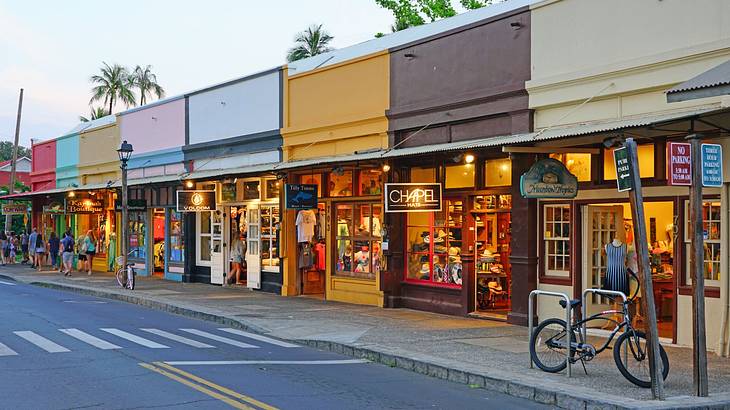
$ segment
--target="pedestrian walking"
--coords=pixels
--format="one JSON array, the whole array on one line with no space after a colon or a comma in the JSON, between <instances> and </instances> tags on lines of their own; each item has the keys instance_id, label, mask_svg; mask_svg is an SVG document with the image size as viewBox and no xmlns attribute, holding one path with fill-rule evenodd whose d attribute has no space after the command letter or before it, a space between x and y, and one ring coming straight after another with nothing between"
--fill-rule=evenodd
<instances>
[{"instance_id":1,"label":"pedestrian walking","mask_svg":"<svg viewBox=\"0 0 730 410\"><path fill-rule=\"evenodd\" d=\"M72 268L74 253L74 239L70 232L71 231L66 231L63 239L60 244L62 253L62 265L61 272L66 276L70 276Z\"/></svg>"},{"instance_id":2,"label":"pedestrian walking","mask_svg":"<svg viewBox=\"0 0 730 410\"><path fill-rule=\"evenodd\" d=\"M85 240L86 236L82 234L76 239L76 249L78 257L77 269L79 273L85 271L86 259L86 253Z\"/></svg>"},{"instance_id":3,"label":"pedestrian walking","mask_svg":"<svg viewBox=\"0 0 730 410\"><path fill-rule=\"evenodd\" d=\"M36 228L32 228L32 231L29 236L28 243L28 248L29 256L31 263L31 268L36 268L35 248L36 241L38 234Z\"/></svg>"},{"instance_id":4,"label":"pedestrian walking","mask_svg":"<svg viewBox=\"0 0 730 410\"><path fill-rule=\"evenodd\" d=\"M236 237L231 245L230 253L232 262L232 266L224 282L224 286L235 284L239 283L245 256L246 252L246 246L243 232L237 238Z\"/></svg>"},{"instance_id":5,"label":"pedestrian walking","mask_svg":"<svg viewBox=\"0 0 730 410\"><path fill-rule=\"evenodd\" d=\"M93 261L96 251L96 241L92 230L88 230L88 231L84 240L84 244L86 257L86 264L87 272L89 276L92 274Z\"/></svg>"},{"instance_id":6,"label":"pedestrian walking","mask_svg":"<svg viewBox=\"0 0 730 410\"><path fill-rule=\"evenodd\" d=\"M9 246L10 248L10 258L9 263L11 264L15 264L16 262L18 246L18 238L15 233L16 232L11 232L10 237L10 242Z\"/></svg>"},{"instance_id":7,"label":"pedestrian walking","mask_svg":"<svg viewBox=\"0 0 730 410\"><path fill-rule=\"evenodd\" d=\"M47 244L44 239L42 233L37 233L35 243L34 245L35 249L35 263L36 267L39 272L42 270L43 264L45 262L45 258L47 251Z\"/></svg>"},{"instance_id":8,"label":"pedestrian walking","mask_svg":"<svg viewBox=\"0 0 730 410\"><path fill-rule=\"evenodd\" d=\"M54 270L60 270L59 256L60 246L60 240L54 231L52 232L49 239L48 244L49 253L51 269Z\"/></svg>"},{"instance_id":9,"label":"pedestrian walking","mask_svg":"<svg viewBox=\"0 0 730 410\"><path fill-rule=\"evenodd\" d=\"M28 248L28 244L29 238L28 233L24 230L23 230L20 236L20 243L22 255L22 263L24 264L28 262L29 261Z\"/></svg>"},{"instance_id":10,"label":"pedestrian walking","mask_svg":"<svg viewBox=\"0 0 730 410\"><path fill-rule=\"evenodd\" d=\"M7 263L7 259L9 259L9 246L8 239L7 235L5 231L0 231L0 262L3 266Z\"/></svg>"}]
</instances>

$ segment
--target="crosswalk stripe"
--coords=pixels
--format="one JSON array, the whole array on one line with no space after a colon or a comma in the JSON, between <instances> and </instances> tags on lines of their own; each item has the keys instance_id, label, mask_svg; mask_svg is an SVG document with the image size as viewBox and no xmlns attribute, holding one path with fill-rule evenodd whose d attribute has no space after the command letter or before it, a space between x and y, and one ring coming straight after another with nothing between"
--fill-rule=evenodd
<instances>
[{"instance_id":1,"label":"crosswalk stripe","mask_svg":"<svg viewBox=\"0 0 730 410\"><path fill-rule=\"evenodd\" d=\"M84 342L100 349L106 350L113 349L121 349L121 347L108 342L103 340L84 332L74 328L68 329L60 329L58 330L68 335Z\"/></svg>"},{"instance_id":2,"label":"crosswalk stripe","mask_svg":"<svg viewBox=\"0 0 730 410\"><path fill-rule=\"evenodd\" d=\"M200 342L181 336L167 332L162 330L151 328L141 328L140 330L154 334L158 336L172 340L184 344L198 348L214 348L214 346Z\"/></svg>"},{"instance_id":3,"label":"crosswalk stripe","mask_svg":"<svg viewBox=\"0 0 730 410\"><path fill-rule=\"evenodd\" d=\"M16 284L9 282L4 281L0 281L0 284L11 286L16 286Z\"/></svg>"},{"instance_id":4,"label":"crosswalk stripe","mask_svg":"<svg viewBox=\"0 0 730 410\"><path fill-rule=\"evenodd\" d=\"M50 353L70 352L70 350L64 347L59 345L54 342L31 331L14 331L13 333L22 338L44 350Z\"/></svg>"},{"instance_id":5,"label":"crosswalk stripe","mask_svg":"<svg viewBox=\"0 0 730 410\"><path fill-rule=\"evenodd\" d=\"M242 348L257 348L259 347L228 338L216 335L206 332L195 329L180 329L180 330L203 337L214 340L224 343Z\"/></svg>"},{"instance_id":6,"label":"crosswalk stripe","mask_svg":"<svg viewBox=\"0 0 730 410\"><path fill-rule=\"evenodd\" d=\"M100 330L113 334L117 336L138 344L147 347L155 349L168 348L170 347L135 335L118 329L112 328L101 328Z\"/></svg>"},{"instance_id":7,"label":"crosswalk stripe","mask_svg":"<svg viewBox=\"0 0 730 410\"><path fill-rule=\"evenodd\" d=\"M14 351L7 346L1 343L0 344L0 356L9 356L18 355L18 353Z\"/></svg>"},{"instance_id":8,"label":"crosswalk stripe","mask_svg":"<svg viewBox=\"0 0 730 410\"><path fill-rule=\"evenodd\" d=\"M242 336L256 340L286 348L297 348L301 346L295 344L289 343L279 340L256 334L240 330L231 328L219 328L221 331Z\"/></svg>"}]
</instances>

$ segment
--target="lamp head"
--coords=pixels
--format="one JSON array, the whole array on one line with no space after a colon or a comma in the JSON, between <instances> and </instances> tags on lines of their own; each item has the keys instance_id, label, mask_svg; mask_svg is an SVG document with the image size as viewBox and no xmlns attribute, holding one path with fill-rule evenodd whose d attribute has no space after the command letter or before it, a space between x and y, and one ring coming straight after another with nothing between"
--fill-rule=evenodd
<instances>
[{"instance_id":1,"label":"lamp head","mask_svg":"<svg viewBox=\"0 0 730 410\"><path fill-rule=\"evenodd\" d=\"M121 145L119 149L117 150L120 161L124 164L129 160L133 151L133 148L131 144L130 144L125 140L124 140Z\"/></svg>"}]
</instances>

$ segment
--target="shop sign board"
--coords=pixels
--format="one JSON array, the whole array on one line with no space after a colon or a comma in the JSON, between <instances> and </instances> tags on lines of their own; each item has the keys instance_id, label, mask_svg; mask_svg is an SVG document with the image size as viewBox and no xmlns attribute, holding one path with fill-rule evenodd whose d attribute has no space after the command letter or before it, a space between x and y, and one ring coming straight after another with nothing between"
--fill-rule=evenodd
<instances>
[{"instance_id":1,"label":"shop sign board","mask_svg":"<svg viewBox=\"0 0 730 410\"><path fill-rule=\"evenodd\" d=\"M66 199L66 212L73 214L85 214L102 213L104 209L103 203L99 200L85 199Z\"/></svg>"},{"instance_id":2,"label":"shop sign board","mask_svg":"<svg viewBox=\"0 0 730 410\"><path fill-rule=\"evenodd\" d=\"M285 199L286 209L300 210L317 208L317 204L318 200L317 196L318 190L318 185L314 184L285 184Z\"/></svg>"},{"instance_id":3,"label":"shop sign board","mask_svg":"<svg viewBox=\"0 0 730 410\"><path fill-rule=\"evenodd\" d=\"M143 212L147 210L147 203L146 199L128 199L127 206L127 210L131 212ZM115 211L120 212L122 211L122 206L121 200L115 200Z\"/></svg>"},{"instance_id":4,"label":"shop sign board","mask_svg":"<svg viewBox=\"0 0 730 410\"><path fill-rule=\"evenodd\" d=\"M437 212L442 210L442 185L439 183L385 183L385 212Z\"/></svg>"},{"instance_id":5,"label":"shop sign board","mask_svg":"<svg viewBox=\"0 0 730 410\"><path fill-rule=\"evenodd\" d=\"M2 204L2 215L22 215L26 214L28 209L27 205L23 204Z\"/></svg>"},{"instance_id":6,"label":"shop sign board","mask_svg":"<svg viewBox=\"0 0 730 410\"><path fill-rule=\"evenodd\" d=\"M216 210L216 205L215 190L177 190L177 212L200 212Z\"/></svg>"},{"instance_id":7,"label":"shop sign board","mask_svg":"<svg viewBox=\"0 0 730 410\"><path fill-rule=\"evenodd\" d=\"M685 143L669 142L667 147L668 153L668 181L670 185L680 185L687 186L691 185L691 143Z\"/></svg>"},{"instance_id":8,"label":"shop sign board","mask_svg":"<svg viewBox=\"0 0 730 410\"><path fill-rule=\"evenodd\" d=\"M625 146L614 150L613 153L617 178L617 182L618 192L628 191L633 189L633 184L631 178L631 167L628 154L628 150Z\"/></svg>"},{"instance_id":9,"label":"shop sign board","mask_svg":"<svg viewBox=\"0 0 730 410\"><path fill-rule=\"evenodd\" d=\"M703 144L701 146L702 185L705 187L721 187L723 182L722 149L721 145L717 144Z\"/></svg>"},{"instance_id":10,"label":"shop sign board","mask_svg":"<svg viewBox=\"0 0 730 410\"><path fill-rule=\"evenodd\" d=\"M66 213L65 205L58 202L54 202L46 206L45 204L42 209L43 213L54 214L62 214Z\"/></svg>"},{"instance_id":11,"label":"shop sign board","mask_svg":"<svg viewBox=\"0 0 730 410\"><path fill-rule=\"evenodd\" d=\"M563 163L553 158L546 158L538 161L525 173L520 178L520 185L521 195L526 198L576 198L578 191L578 181L576 176L570 173Z\"/></svg>"}]
</instances>

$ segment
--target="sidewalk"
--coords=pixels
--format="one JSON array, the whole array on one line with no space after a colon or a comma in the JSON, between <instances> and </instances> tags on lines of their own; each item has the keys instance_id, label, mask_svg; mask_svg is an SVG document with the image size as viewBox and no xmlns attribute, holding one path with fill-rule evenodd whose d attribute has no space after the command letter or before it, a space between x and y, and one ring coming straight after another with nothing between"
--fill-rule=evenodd
<instances>
[{"instance_id":1,"label":"sidewalk","mask_svg":"<svg viewBox=\"0 0 730 410\"><path fill-rule=\"evenodd\" d=\"M710 399L688 397L692 388L691 349L668 348L671 370L665 385L669 400L663 403L650 401L650 390L636 387L623 378L616 368L609 350L587 364L588 376L579 364L573 367L573 376L570 380L563 374L551 374L530 368L526 328L497 322L448 316L405 309L387 309L324 301L303 297L287 298L237 287L227 288L203 284L179 283L150 278L139 278L135 291L126 291L120 288L110 273L100 273L89 276L78 273L69 278L50 272L36 272L22 265L0 267L0 276L26 283L134 303L174 313L217 322L316 347L454 381L501 392L564 408L730 408L730 360L709 353Z\"/></svg>"}]
</instances>

